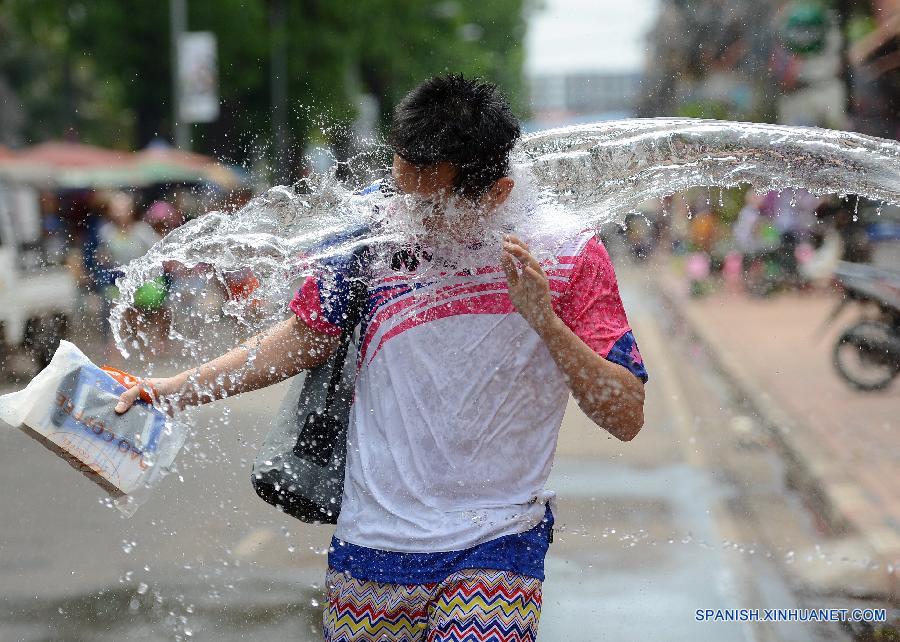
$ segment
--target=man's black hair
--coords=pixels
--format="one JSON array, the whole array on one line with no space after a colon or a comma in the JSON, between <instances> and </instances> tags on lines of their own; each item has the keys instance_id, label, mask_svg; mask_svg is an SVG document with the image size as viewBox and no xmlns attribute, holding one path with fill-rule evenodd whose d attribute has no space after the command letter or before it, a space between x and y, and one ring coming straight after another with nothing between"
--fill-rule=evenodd
<instances>
[{"instance_id":1,"label":"man's black hair","mask_svg":"<svg viewBox=\"0 0 900 642\"><path fill-rule=\"evenodd\" d=\"M388 141L394 152L411 164L422 167L448 161L458 169L457 190L465 196L474 199L484 194L490 186L509 172L509 154L520 134L519 123L503 96L494 84L478 79L466 79L460 74L434 76L414 88L399 102L394 111Z\"/></svg>"}]
</instances>

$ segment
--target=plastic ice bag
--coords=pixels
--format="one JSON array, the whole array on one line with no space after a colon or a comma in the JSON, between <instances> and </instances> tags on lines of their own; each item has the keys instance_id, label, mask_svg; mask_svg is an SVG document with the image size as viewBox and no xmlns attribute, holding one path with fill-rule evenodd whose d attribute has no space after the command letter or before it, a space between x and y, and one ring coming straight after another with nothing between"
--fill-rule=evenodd
<instances>
[{"instance_id":1,"label":"plastic ice bag","mask_svg":"<svg viewBox=\"0 0 900 642\"><path fill-rule=\"evenodd\" d=\"M49 365L32 380L24 390L0 397L0 420L23 431L83 473L113 497L115 506L127 516L132 515L166 473L184 442L186 434L184 428L145 400L140 400L124 415L114 413L115 402L125 387L104 370L94 364L73 344L62 340Z\"/></svg>"}]
</instances>

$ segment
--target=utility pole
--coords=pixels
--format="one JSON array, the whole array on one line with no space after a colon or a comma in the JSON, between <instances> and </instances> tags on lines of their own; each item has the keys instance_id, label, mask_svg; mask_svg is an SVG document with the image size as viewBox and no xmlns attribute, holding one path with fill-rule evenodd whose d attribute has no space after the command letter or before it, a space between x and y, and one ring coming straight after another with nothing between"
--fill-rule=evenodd
<instances>
[{"instance_id":1,"label":"utility pole","mask_svg":"<svg viewBox=\"0 0 900 642\"><path fill-rule=\"evenodd\" d=\"M852 0L837 0L836 5L837 20L841 38L840 49L840 66L839 75L845 90L845 116L852 123L855 104L853 93L853 70L849 48L849 26L852 8Z\"/></svg>"},{"instance_id":2,"label":"utility pole","mask_svg":"<svg viewBox=\"0 0 900 642\"><path fill-rule=\"evenodd\" d=\"M270 72L271 96L272 156L273 181L277 184L284 184L291 180L288 164L287 97L288 89L287 65L288 67L286 27L286 7L285 0L270 0L270 25L271 59Z\"/></svg>"},{"instance_id":3,"label":"utility pole","mask_svg":"<svg viewBox=\"0 0 900 642\"><path fill-rule=\"evenodd\" d=\"M172 123L174 143L177 148L185 150L190 150L190 124L183 120L181 112L181 85L179 75L180 66L179 51L179 45L181 38L187 27L187 11L186 0L170 0L171 65L172 87Z\"/></svg>"}]
</instances>

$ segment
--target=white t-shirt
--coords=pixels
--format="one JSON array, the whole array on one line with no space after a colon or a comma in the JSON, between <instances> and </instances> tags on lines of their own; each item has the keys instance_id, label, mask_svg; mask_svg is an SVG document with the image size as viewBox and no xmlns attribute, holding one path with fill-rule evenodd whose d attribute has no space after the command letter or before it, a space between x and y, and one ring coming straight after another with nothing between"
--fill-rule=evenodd
<instances>
[{"instance_id":1,"label":"white t-shirt","mask_svg":"<svg viewBox=\"0 0 900 642\"><path fill-rule=\"evenodd\" d=\"M370 276L358 351L358 373L349 429L344 494L335 536L346 542L387 551L416 552L460 551L501 536L529 530L540 522L554 493L545 489L569 392L562 374L540 338L513 308L499 261L475 271L459 273L386 268ZM546 264L555 312L595 351L646 379L646 374L620 300L614 272L605 249L593 233L585 233L562 246L554 262ZM333 272L307 278L289 307L314 330L338 336L346 307L349 276L338 262Z\"/></svg>"}]
</instances>

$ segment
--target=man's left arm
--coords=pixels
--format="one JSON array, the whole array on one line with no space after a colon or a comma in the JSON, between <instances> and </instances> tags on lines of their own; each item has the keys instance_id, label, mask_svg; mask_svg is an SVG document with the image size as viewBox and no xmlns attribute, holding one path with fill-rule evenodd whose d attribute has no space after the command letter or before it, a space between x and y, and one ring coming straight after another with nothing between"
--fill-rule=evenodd
<instances>
[{"instance_id":1,"label":"man's left arm","mask_svg":"<svg viewBox=\"0 0 900 642\"><path fill-rule=\"evenodd\" d=\"M554 360L565 376L571 391L580 407L590 419L619 439L628 442L637 435L643 424L644 385L642 380L624 367L599 355L566 325L553 309L548 278L538 262L530 253L526 244L512 235L504 241L501 263L506 273L511 300L518 311L543 340Z\"/></svg>"}]
</instances>

